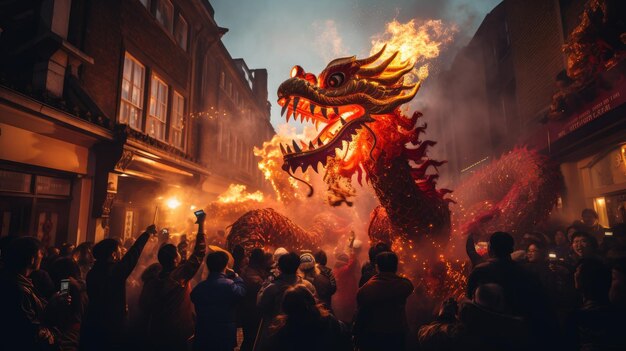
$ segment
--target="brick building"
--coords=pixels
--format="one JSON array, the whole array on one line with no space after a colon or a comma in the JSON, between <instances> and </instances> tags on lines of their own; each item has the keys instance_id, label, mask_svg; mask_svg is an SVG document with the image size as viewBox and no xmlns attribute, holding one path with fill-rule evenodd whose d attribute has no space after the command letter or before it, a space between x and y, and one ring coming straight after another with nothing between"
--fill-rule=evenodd
<instances>
[{"instance_id":1,"label":"brick building","mask_svg":"<svg viewBox=\"0 0 626 351\"><path fill-rule=\"evenodd\" d=\"M557 88L557 76L565 74L567 67L567 56L562 49L568 41L573 30L579 25L587 1L581 0L504 0L487 15L468 45L457 55L450 69L438 75L431 84L434 91L433 103L428 108L437 119L434 139L440 141L439 157L451 160L444 179L452 187L485 164L517 145L526 145L539 150L561 165L567 188L562 200L561 212L564 218L578 218L583 208L597 208L603 224L611 225L620 220L616 216L618 205L626 203L626 124L624 98L624 66L623 62L602 73L589 84L600 81L607 84L587 96L587 100L566 112L556 121L548 118ZM623 5L615 1L608 1L612 17L624 17Z\"/></svg>"},{"instance_id":2,"label":"brick building","mask_svg":"<svg viewBox=\"0 0 626 351\"><path fill-rule=\"evenodd\" d=\"M219 39L228 31L216 24L209 1L193 0L30 0L6 3L0 12L1 83L0 90L0 235L37 235L49 243L96 241L106 236L128 237L157 219L159 225L178 225L175 230L184 231L190 206L204 206L231 183L242 183L252 190L266 188L251 148L272 137L274 132L269 122L269 104L267 100L267 73L263 69L249 70L242 59L232 59Z\"/></svg>"}]
</instances>

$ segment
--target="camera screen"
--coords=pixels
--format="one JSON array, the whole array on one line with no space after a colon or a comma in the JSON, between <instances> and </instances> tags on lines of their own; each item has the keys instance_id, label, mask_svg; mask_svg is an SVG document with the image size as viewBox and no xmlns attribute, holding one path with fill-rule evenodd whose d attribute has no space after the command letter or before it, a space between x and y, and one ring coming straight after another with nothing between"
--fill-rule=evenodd
<instances>
[{"instance_id":1,"label":"camera screen","mask_svg":"<svg viewBox=\"0 0 626 351\"><path fill-rule=\"evenodd\" d=\"M69 290L69 280L62 280L60 285L60 289L63 293L64 292Z\"/></svg>"},{"instance_id":2,"label":"camera screen","mask_svg":"<svg viewBox=\"0 0 626 351\"><path fill-rule=\"evenodd\" d=\"M198 210L193 213L197 216L204 214L204 212L201 208L201 210Z\"/></svg>"}]
</instances>

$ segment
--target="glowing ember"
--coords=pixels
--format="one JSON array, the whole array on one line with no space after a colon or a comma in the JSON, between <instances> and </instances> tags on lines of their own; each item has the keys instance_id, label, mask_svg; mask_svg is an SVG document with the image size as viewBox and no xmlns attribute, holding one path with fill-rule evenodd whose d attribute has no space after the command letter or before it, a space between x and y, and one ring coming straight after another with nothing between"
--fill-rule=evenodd
<instances>
[{"instance_id":1,"label":"glowing ember","mask_svg":"<svg viewBox=\"0 0 626 351\"><path fill-rule=\"evenodd\" d=\"M244 202L249 200L258 202L262 202L264 200L264 196L262 192L258 191L251 193L247 193L245 185L237 184L231 184L225 192L218 196L218 202L223 203L239 203Z\"/></svg>"},{"instance_id":2,"label":"glowing ember","mask_svg":"<svg viewBox=\"0 0 626 351\"><path fill-rule=\"evenodd\" d=\"M415 20L413 19L408 22L403 24L396 20L387 23L385 33L375 36L372 41L372 47L370 54L377 52L386 44L389 52L399 51L399 54L393 62L398 63L405 61L418 62L423 62L412 71L413 81L415 77L422 82L429 74L428 63L423 63L426 60L438 57L442 46L450 43L458 30L454 25L445 26L441 20L428 20L420 24L416 24Z\"/></svg>"}]
</instances>

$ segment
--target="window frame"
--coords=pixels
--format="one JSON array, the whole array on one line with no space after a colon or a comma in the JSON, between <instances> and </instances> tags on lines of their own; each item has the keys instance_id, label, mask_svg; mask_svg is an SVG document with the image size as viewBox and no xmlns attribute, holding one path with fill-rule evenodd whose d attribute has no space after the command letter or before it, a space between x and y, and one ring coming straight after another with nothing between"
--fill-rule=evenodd
<instances>
[{"instance_id":1,"label":"window frame","mask_svg":"<svg viewBox=\"0 0 626 351\"><path fill-rule=\"evenodd\" d=\"M174 31L174 20L175 10L174 6L172 2L168 0L158 0L155 11L155 17L160 24L165 28L166 32L173 35ZM166 19L161 18L162 10L160 12L161 6L166 6L162 4L166 4L169 9L170 18ZM167 20L168 23L163 23Z\"/></svg>"},{"instance_id":2,"label":"window frame","mask_svg":"<svg viewBox=\"0 0 626 351\"><path fill-rule=\"evenodd\" d=\"M170 116L169 139L170 144L176 148L184 151L186 146L185 129L186 122L185 109L185 96L174 89L173 92ZM174 139L176 132L180 133L180 145L176 144ZM180 117L180 126L178 126L176 122ZM177 110L180 106L181 100L182 102L182 109Z\"/></svg>"},{"instance_id":3,"label":"window frame","mask_svg":"<svg viewBox=\"0 0 626 351\"><path fill-rule=\"evenodd\" d=\"M155 139L163 142L167 142L168 138L167 132L169 100L169 86L163 79L153 72L151 76L150 86L149 105L146 117L145 134ZM152 134L148 129L150 128L150 121L154 120L162 125L162 138ZM165 100L164 103L159 100L159 87L159 83L165 90L163 96ZM156 88L156 92L157 96L153 105L155 82L157 83ZM157 114L158 111L162 111L164 115L162 120Z\"/></svg>"},{"instance_id":4,"label":"window frame","mask_svg":"<svg viewBox=\"0 0 626 351\"><path fill-rule=\"evenodd\" d=\"M118 116L118 123L122 124L126 124L132 129L140 131L143 129L144 112L145 104L144 98L146 81L146 66L142 64L139 60L129 53L125 51L122 72L122 77L120 89L120 96ZM134 125L130 123L130 112L126 117L124 122L122 118L125 103L129 105L129 113L132 108L137 109L138 122ZM135 79L136 67L141 67L141 73L140 84L136 85ZM126 67L126 60L131 60L130 76L126 79L125 71ZM128 98L124 98L124 84L126 80L129 85L129 89ZM133 100L133 94L136 88L139 90L138 97L138 106Z\"/></svg>"},{"instance_id":5,"label":"window frame","mask_svg":"<svg viewBox=\"0 0 626 351\"><path fill-rule=\"evenodd\" d=\"M176 18L176 22L174 25L173 35L179 47L185 51L187 51L188 43L189 29L189 25L187 21L182 14L179 12ZM181 22L184 23L184 30L179 31ZM180 33L184 33L184 38L179 38Z\"/></svg>"}]
</instances>

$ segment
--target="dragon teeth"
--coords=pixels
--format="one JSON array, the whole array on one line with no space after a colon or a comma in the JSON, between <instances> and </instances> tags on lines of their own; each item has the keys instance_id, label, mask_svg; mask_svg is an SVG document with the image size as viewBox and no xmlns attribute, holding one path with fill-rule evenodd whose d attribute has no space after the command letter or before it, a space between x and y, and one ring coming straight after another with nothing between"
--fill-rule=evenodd
<instances>
[{"instance_id":1,"label":"dragon teeth","mask_svg":"<svg viewBox=\"0 0 626 351\"><path fill-rule=\"evenodd\" d=\"M287 153L282 143L280 143L280 149L282 154L285 155Z\"/></svg>"},{"instance_id":2,"label":"dragon teeth","mask_svg":"<svg viewBox=\"0 0 626 351\"><path fill-rule=\"evenodd\" d=\"M312 142L313 141L309 141L309 145L307 146L309 146L309 150L314 150L315 148Z\"/></svg>"},{"instance_id":3,"label":"dragon teeth","mask_svg":"<svg viewBox=\"0 0 626 351\"><path fill-rule=\"evenodd\" d=\"M327 115L327 109L324 107L321 108L321 112L323 116L323 117L327 119L328 118Z\"/></svg>"},{"instance_id":4,"label":"dragon teeth","mask_svg":"<svg viewBox=\"0 0 626 351\"><path fill-rule=\"evenodd\" d=\"M300 98L299 97L295 97L293 100L293 110L296 111L299 103Z\"/></svg>"},{"instance_id":5,"label":"dragon teeth","mask_svg":"<svg viewBox=\"0 0 626 351\"><path fill-rule=\"evenodd\" d=\"M290 100L287 100L285 104L283 106L281 110L281 115L282 117L285 113L289 105Z\"/></svg>"},{"instance_id":6,"label":"dragon teeth","mask_svg":"<svg viewBox=\"0 0 626 351\"><path fill-rule=\"evenodd\" d=\"M323 144L320 138L318 137L317 141L318 147L319 147L323 146Z\"/></svg>"},{"instance_id":7,"label":"dragon teeth","mask_svg":"<svg viewBox=\"0 0 626 351\"><path fill-rule=\"evenodd\" d=\"M289 154L293 153L293 152L290 147L288 144L286 147L288 155Z\"/></svg>"},{"instance_id":8,"label":"dragon teeth","mask_svg":"<svg viewBox=\"0 0 626 351\"><path fill-rule=\"evenodd\" d=\"M347 123L345 119L342 117L340 117L340 120L343 126L344 125Z\"/></svg>"},{"instance_id":9,"label":"dragon teeth","mask_svg":"<svg viewBox=\"0 0 626 351\"><path fill-rule=\"evenodd\" d=\"M310 103L309 108L311 114L314 114L315 108L316 106L312 103Z\"/></svg>"},{"instance_id":10,"label":"dragon teeth","mask_svg":"<svg viewBox=\"0 0 626 351\"><path fill-rule=\"evenodd\" d=\"M299 153L302 151L300 147L298 145L295 140L292 140L292 143L295 151Z\"/></svg>"},{"instance_id":11,"label":"dragon teeth","mask_svg":"<svg viewBox=\"0 0 626 351\"><path fill-rule=\"evenodd\" d=\"M339 111L338 107L333 107L333 110L336 115L339 115Z\"/></svg>"}]
</instances>

